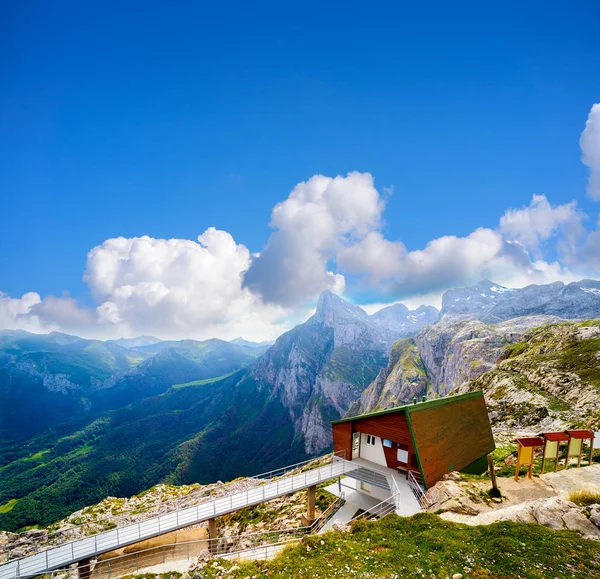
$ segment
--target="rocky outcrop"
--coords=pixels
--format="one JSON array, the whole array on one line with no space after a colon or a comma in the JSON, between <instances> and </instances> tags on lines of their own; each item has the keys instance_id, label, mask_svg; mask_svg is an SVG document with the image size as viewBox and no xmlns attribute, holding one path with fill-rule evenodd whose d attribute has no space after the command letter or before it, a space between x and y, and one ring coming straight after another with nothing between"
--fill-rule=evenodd
<instances>
[{"instance_id":1,"label":"rocky outcrop","mask_svg":"<svg viewBox=\"0 0 600 579\"><path fill-rule=\"evenodd\" d=\"M471 525L484 525L502 521L509 521L538 524L557 530L566 529L578 531L588 538L600 539L600 505L594 505L581 507L569 500L578 491L596 492L599 484L600 464L580 468L565 470L556 473L550 472L532 479L522 479L517 482L512 478L498 477L500 493L498 497L491 497L489 493L489 480L473 480L456 472L444 476L442 480L428 490L426 495L430 502L428 510L439 514L442 518Z\"/></svg>"},{"instance_id":2,"label":"rocky outcrop","mask_svg":"<svg viewBox=\"0 0 600 579\"><path fill-rule=\"evenodd\" d=\"M457 473L451 473L427 491L427 497L430 502L428 509L431 513L440 511L457 513L465 515L474 516L489 509L482 495L477 489L471 488L459 483L461 476Z\"/></svg>"},{"instance_id":3,"label":"rocky outcrop","mask_svg":"<svg viewBox=\"0 0 600 579\"><path fill-rule=\"evenodd\" d=\"M591 320L584 322L572 322L543 326L525 333L520 341L507 345L501 359L495 367L468 383L458 387L457 392L461 393L472 390L484 390L492 424L508 428L534 428L538 430L561 430L568 427L583 427L595 430L600 427L600 397L597 377L600 372L600 320Z\"/></svg>"},{"instance_id":4,"label":"rocky outcrop","mask_svg":"<svg viewBox=\"0 0 600 579\"><path fill-rule=\"evenodd\" d=\"M485 525L497 522L506 521L539 524L554 530L570 530L580 532L586 539L600 540L600 528L589 518L592 513L596 514L600 505L593 505L589 507L579 507L574 503L559 497L552 497L526 502L512 506L483 513L472 516L461 516L450 512L441 514L442 518L472 525Z\"/></svg>"},{"instance_id":5,"label":"rocky outcrop","mask_svg":"<svg viewBox=\"0 0 600 579\"><path fill-rule=\"evenodd\" d=\"M362 394L360 398L351 408L347 415L355 415L390 408L412 401L414 397L420 398L427 393L428 377L422 360L419 355L414 340L408 338L397 342L391 348L387 367L381 370L376 378Z\"/></svg>"}]
</instances>

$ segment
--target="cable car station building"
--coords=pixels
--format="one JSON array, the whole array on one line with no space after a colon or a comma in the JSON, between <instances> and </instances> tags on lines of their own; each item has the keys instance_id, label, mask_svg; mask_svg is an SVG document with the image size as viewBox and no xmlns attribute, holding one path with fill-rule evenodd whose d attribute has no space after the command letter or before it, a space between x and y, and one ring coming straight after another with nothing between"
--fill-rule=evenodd
<instances>
[{"instance_id":1,"label":"cable car station building","mask_svg":"<svg viewBox=\"0 0 600 579\"><path fill-rule=\"evenodd\" d=\"M334 452L344 453L346 460L357 462L366 468L394 474L425 490L430 488L446 474L453 471L484 472L487 467L487 455L494 450L495 446L483 393L479 391L471 393L446 397L407 405L344 419L332 422ZM368 493L376 492L377 481L371 482L362 479L356 489Z\"/></svg>"}]
</instances>

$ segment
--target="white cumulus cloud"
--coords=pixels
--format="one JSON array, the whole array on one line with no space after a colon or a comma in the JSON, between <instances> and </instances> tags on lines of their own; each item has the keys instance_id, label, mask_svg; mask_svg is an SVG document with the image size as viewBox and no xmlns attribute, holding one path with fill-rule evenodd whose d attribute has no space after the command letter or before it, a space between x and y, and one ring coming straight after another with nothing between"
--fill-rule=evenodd
<instances>
[{"instance_id":1,"label":"white cumulus cloud","mask_svg":"<svg viewBox=\"0 0 600 579\"><path fill-rule=\"evenodd\" d=\"M157 239L149 237L109 239L89 252L84 278L98 303L97 314L99 324L117 326L121 332L130 335L146 333L167 337L190 336L200 338L218 337L231 338L241 334L254 338L273 337L283 329L277 322L286 312L280 307L264 305L259 298L241 286L242 277L250 262L250 253L244 245L237 244L229 233L210 227L196 241L177 239Z\"/></svg>"},{"instance_id":2,"label":"white cumulus cloud","mask_svg":"<svg viewBox=\"0 0 600 579\"><path fill-rule=\"evenodd\" d=\"M399 240L385 238L383 231L384 200L375 187L371 174L354 172L343 176L331 177L316 175L294 187L285 200L273 207L270 224L273 230L262 252L253 256L245 245L236 242L230 233L210 227L195 240L142 237L108 239L89 251L84 276L95 306L82 307L69 295L43 297L31 291L16 299L0 292L0 328L23 329L40 332L58 330L89 337L129 337L148 333L164 339L219 337L226 340L239 336L257 340L272 339L307 317L317 295L325 289L352 294L358 288L372 287L381 299L401 299L414 307L420 302L439 304L441 293L449 287L467 285L485 278L513 287L556 281L569 281L600 270L599 233L584 230L584 215L574 202L554 206L544 195L535 195L528 206L506 210L496 228L478 228L463 237L448 235L430 240L424 247L410 250Z\"/></svg>"},{"instance_id":3,"label":"white cumulus cloud","mask_svg":"<svg viewBox=\"0 0 600 579\"><path fill-rule=\"evenodd\" d=\"M285 201L277 204L272 212L271 225L276 230L270 237L263 251L253 261L244 279L245 286L260 295L267 302L290 306L305 302L325 289L330 289L337 292L343 291L345 282L343 276L330 270L329 265L339 248L355 239L361 239L379 227L384 203L374 185L372 176L368 173L353 172L345 176L330 177L316 175L296 186Z\"/></svg>"},{"instance_id":4,"label":"white cumulus cloud","mask_svg":"<svg viewBox=\"0 0 600 579\"><path fill-rule=\"evenodd\" d=\"M0 329L23 329L35 332L40 330L41 326L37 317L32 314L32 311L35 306L41 303L41 297L38 293L32 292L25 293L21 298L14 298L0 291Z\"/></svg>"},{"instance_id":5,"label":"white cumulus cloud","mask_svg":"<svg viewBox=\"0 0 600 579\"><path fill-rule=\"evenodd\" d=\"M424 248L408 251L402 243L388 240L379 232L371 232L361 240L337 251L337 262L342 272L368 277L373 285L395 297L411 296L418 294L438 296L439 291L454 286L470 284L487 277L501 283L515 286L573 279L573 274L556 261L548 262L540 257L534 259L529 255L528 248L538 254L542 242L554 237L560 245L569 245L582 234L582 221L584 216L573 203L552 207L544 196L535 196L528 208L507 211L501 219L498 229L478 228L466 237L445 236L431 240Z\"/></svg>"},{"instance_id":6,"label":"white cumulus cloud","mask_svg":"<svg viewBox=\"0 0 600 579\"><path fill-rule=\"evenodd\" d=\"M582 222L585 216L577 207L576 201L553 207L544 195L534 195L529 206L519 209L508 209L500 220L499 229L503 236L508 239L519 242L529 250L535 251L539 250L541 244L551 238L559 231L563 234L566 242L570 245L574 244L583 231Z\"/></svg>"},{"instance_id":7,"label":"white cumulus cloud","mask_svg":"<svg viewBox=\"0 0 600 579\"><path fill-rule=\"evenodd\" d=\"M596 103L592 107L588 116L585 128L581 135L580 141L580 145L582 152L582 161L590 170L588 186L588 193L591 198L600 202L600 103Z\"/></svg>"}]
</instances>

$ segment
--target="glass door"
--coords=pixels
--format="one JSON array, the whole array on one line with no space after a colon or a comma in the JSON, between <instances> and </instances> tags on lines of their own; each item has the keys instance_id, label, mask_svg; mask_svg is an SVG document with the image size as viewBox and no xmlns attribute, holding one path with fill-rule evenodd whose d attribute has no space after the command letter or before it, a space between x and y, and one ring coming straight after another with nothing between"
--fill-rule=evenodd
<instances>
[{"instance_id":1,"label":"glass door","mask_svg":"<svg viewBox=\"0 0 600 579\"><path fill-rule=\"evenodd\" d=\"M360 432L354 432L353 434L352 447L352 459L358 458L360 454Z\"/></svg>"}]
</instances>

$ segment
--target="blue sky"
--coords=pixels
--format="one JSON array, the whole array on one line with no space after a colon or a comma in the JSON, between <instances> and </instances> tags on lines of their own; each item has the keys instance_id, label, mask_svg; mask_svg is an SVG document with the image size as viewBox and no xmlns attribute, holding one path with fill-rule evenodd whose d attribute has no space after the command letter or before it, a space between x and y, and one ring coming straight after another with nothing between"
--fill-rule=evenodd
<instances>
[{"instance_id":1,"label":"blue sky","mask_svg":"<svg viewBox=\"0 0 600 579\"><path fill-rule=\"evenodd\" d=\"M96 324L94 309L112 300L116 286L101 291L86 259L89 251L116 237L194 240L210 226L227 233L252 253L263 251L273 230L269 225L274 205L285 200L296 185L318 174L333 176L369 172L386 206L371 223L336 232L336 242L348 246L370 229L411 251L423 249L431 241L450 234L462 239L481 227L494 230L507 209L528 207L534 194L544 195L552 208L576 201L582 226L581 245L593 243L598 206L585 190L590 171L581 161L580 137L593 104L600 101L599 45L600 5L594 1L419 3L304 3L297 5L236 3L206 7L205 3L107 2L99 4L63 1L3 4L0 20L0 187L4 217L0 231L0 291L13 300L34 291L43 299L70 295L76 298L78 324ZM462 278L406 284L406 275L361 269L355 255L343 257L328 241L317 249L332 275L345 275L345 294L361 302L384 302L441 290L447 284L472 281L481 271L476 268ZM299 238L290 233L286 242L265 253L264 263L243 284L258 299L283 310L265 316L269 321L296 314L324 287L341 287L339 283L313 279L294 299L267 298L288 291L268 286L278 279L264 279L264 270L286 275L275 261ZM596 275L591 260L557 253L566 217L535 247L525 247L532 259L569 267L558 276ZM47 326L68 329L42 302L19 309L18 317L36 314ZM141 305L117 306L125 333L143 329L127 316L144 316ZM261 316L258 311L232 309L206 324L208 333L237 315ZM121 272L120 286L137 287L132 272ZM165 336L186 333L185 325L165 330ZM14 313L0 318L6 327L17 324ZM173 288L158 273L155 282ZM504 281L539 278L511 276Z\"/></svg>"}]
</instances>

